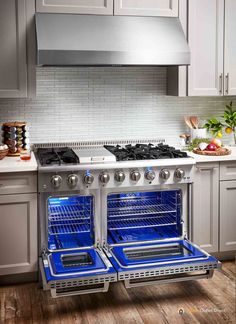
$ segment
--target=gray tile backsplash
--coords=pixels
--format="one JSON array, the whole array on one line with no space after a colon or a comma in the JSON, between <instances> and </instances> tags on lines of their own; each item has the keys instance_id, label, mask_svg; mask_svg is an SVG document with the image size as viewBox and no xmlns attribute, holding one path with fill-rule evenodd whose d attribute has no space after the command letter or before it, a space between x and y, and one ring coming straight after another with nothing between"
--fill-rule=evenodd
<instances>
[{"instance_id":1,"label":"gray tile backsplash","mask_svg":"<svg viewBox=\"0 0 236 324\"><path fill-rule=\"evenodd\" d=\"M30 126L30 138L32 143L86 140L121 139L146 137L159 138L165 138L171 144L175 144L178 140L178 135L187 130L183 121L183 116L196 114L202 118L206 118L214 114L221 115L225 104L231 100L236 101L236 97L190 97L182 98L166 96L166 69L161 67L79 67L67 68L52 67L48 68L37 68L37 97L33 99L0 99L0 122L18 120L23 120L28 122Z\"/></svg>"}]
</instances>

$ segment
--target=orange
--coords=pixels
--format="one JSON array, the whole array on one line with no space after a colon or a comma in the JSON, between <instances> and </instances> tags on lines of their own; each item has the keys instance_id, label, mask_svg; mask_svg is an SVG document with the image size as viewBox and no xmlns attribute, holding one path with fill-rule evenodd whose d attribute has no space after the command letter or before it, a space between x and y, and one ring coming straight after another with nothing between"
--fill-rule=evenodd
<instances>
[{"instance_id":1,"label":"orange","mask_svg":"<svg viewBox=\"0 0 236 324\"><path fill-rule=\"evenodd\" d=\"M233 130L232 129L231 127L226 127L225 130L226 135L227 134L231 134Z\"/></svg>"}]
</instances>

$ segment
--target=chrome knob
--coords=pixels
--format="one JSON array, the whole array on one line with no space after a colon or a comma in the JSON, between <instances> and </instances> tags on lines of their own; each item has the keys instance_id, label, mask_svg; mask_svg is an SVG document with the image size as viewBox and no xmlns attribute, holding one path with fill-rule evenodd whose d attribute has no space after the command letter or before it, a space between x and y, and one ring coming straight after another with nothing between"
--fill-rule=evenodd
<instances>
[{"instance_id":1,"label":"chrome knob","mask_svg":"<svg viewBox=\"0 0 236 324\"><path fill-rule=\"evenodd\" d=\"M175 170L174 177L178 180L182 180L183 179L185 175L185 171L182 169L178 168Z\"/></svg>"},{"instance_id":2,"label":"chrome knob","mask_svg":"<svg viewBox=\"0 0 236 324\"><path fill-rule=\"evenodd\" d=\"M132 171L130 175L131 180L136 182L140 180L141 176L140 172L138 171Z\"/></svg>"},{"instance_id":3,"label":"chrome knob","mask_svg":"<svg viewBox=\"0 0 236 324\"><path fill-rule=\"evenodd\" d=\"M94 176L92 174L88 173L87 172L84 176L84 180L83 178L85 184L89 184L88 185L92 184L94 180Z\"/></svg>"},{"instance_id":4,"label":"chrome knob","mask_svg":"<svg viewBox=\"0 0 236 324\"><path fill-rule=\"evenodd\" d=\"M68 174L67 181L68 185L71 187L75 187L77 185L78 181L78 176L75 174L70 174L69 176Z\"/></svg>"},{"instance_id":5,"label":"chrome knob","mask_svg":"<svg viewBox=\"0 0 236 324\"><path fill-rule=\"evenodd\" d=\"M62 180L61 176L57 175L53 175L55 176L52 176L51 181L52 187L56 189L60 187Z\"/></svg>"},{"instance_id":6,"label":"chrome knob","mask_svg":"<svg viewBox=\"0 0 236 324\"><path fill-rule=\"evenodd\" d=\"M165 169L162 169L159 174L159 177L163 180L165 181L169 179L170 175L170 174L169 170Z\"/></svg>"},{"instance_id":7,"label":"chrome knob","mask_svg":"<svg viewBox=\"0 0 236 324\"><path fill-rule=\"evenodd\" d=\"M155 172L151 170L148 170L146 171L144 177L145 175L146 180L151 181L153 181L154 180L156 176Z\"/></svg>"},{"instance_id":8,"label":"chrome knob","mask_svg":"<svg viewBox=\"0 0 236 324\"><path fill-rule=\"evenodd\" d=\"M108 174L104 172L100 174L99 179L102 184L107 184L109 182L110 178L109 174Z\"/></svg>"},{"instance_id":9,"label":"chrome knob","mask_svg":"<svg viewBox=\"0 0 236 324\"><path fill-rule=\"evenodd\" d=\"M125 175L123 171L116 171L114 177L116 181L122 183L125 179Z\"/></svg>"}]
</instances>

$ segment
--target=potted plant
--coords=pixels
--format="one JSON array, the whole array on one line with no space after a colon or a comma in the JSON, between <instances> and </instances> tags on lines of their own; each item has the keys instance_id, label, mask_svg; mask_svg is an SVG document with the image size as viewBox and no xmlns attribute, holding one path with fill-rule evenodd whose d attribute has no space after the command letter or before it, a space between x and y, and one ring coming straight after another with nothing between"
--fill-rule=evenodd
<instances>
[{"instance_id":1,"label":"potted plant","mask_svg":"<svg viewBox=\"0 0 236 324\"><path fill-rule=\"evenodd\" d=\"M204 126L207 130L213 134L213 136L221 138L222 136L223 129L224 129L226 134L233 134L234 138L234 144L236 144L236 111L233 107L232 101L231 100L230 104L225 106L225 110L223 116L221 117L222 121L214 117L210 119L208 119Z\"/></svg>"}]
</instances>

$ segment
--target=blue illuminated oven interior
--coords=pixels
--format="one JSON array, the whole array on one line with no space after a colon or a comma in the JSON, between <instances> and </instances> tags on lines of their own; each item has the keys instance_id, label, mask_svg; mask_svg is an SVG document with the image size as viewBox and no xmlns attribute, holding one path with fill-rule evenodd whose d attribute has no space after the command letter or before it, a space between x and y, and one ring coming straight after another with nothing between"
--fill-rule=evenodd
<instances>
[{"instance_id":1,"label":"blue illuminated oven interior","mask_svg":"<svg viewBox=\"0 0 236 324\"><path fill-rule=\"evenodd\" d=\"M86 247L94 245L94 227L93 223L94 217L94 197L90 195L86 196L73 196L56 198L51 196L48 200L48 249L51 250L66 249L82 247Z\"/></svg>"},{"instance_id":2,"label":"blue illuminated oven interior","mask_svg":"<svg viewBox=\"0 0 236 324\"><path fill-rule=\"evenodd\" d=\"M182 235L182 225L181 221L182 205L182 193L180 189L175 190L168 190L148 192L138 192L113 194L109 194L107 200L107 210L108 222L107 226L108 232L108 243L111 244L158 240L170 238L176 238Z\"/></svg>"}]
</instances>

